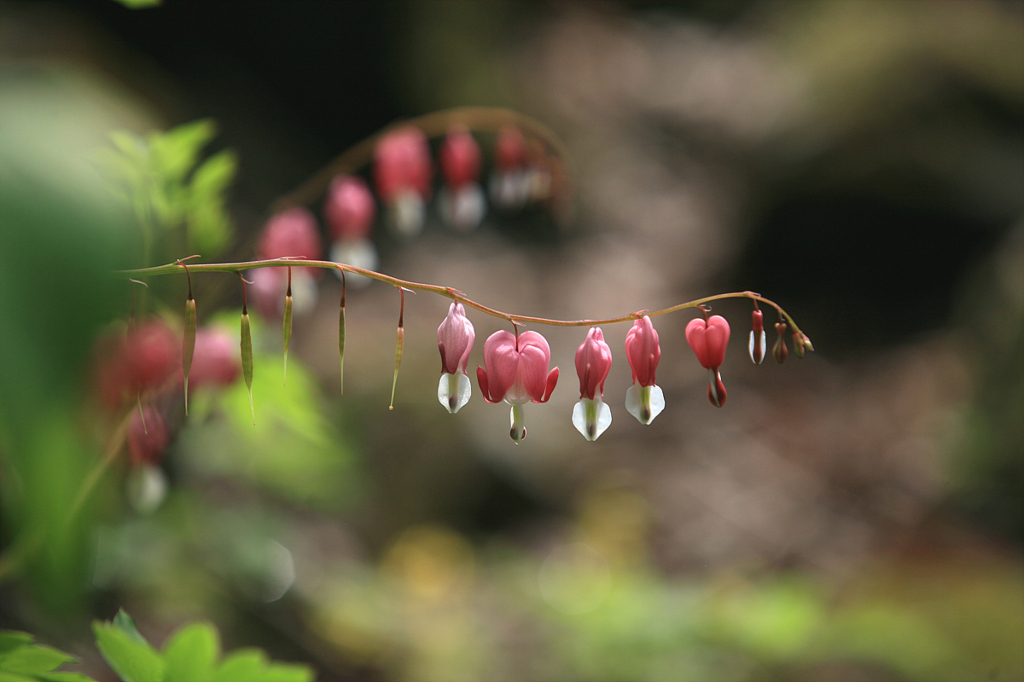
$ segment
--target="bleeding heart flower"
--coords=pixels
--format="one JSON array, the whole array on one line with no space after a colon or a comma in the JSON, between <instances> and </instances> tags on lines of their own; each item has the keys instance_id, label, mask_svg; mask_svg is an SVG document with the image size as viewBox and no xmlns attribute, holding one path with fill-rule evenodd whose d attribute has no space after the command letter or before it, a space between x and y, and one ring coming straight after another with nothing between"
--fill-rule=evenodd
<instances>
[{"instance_id":1,"label":"bleeding heart flower","mask_svg":"<svg viewBox=\"0 0 1024 682\"><path fill-rule=\"evenodd\" d=\"M473 347L475 339L475 331L473 325L466 316L464 306L460 303L453 302L446 317L437 329L439 351L442 362L442 374L438 388L438 400L451 413L455 413L468 402L471 396L471 382L466 373L469 355Z\"/></svg>"},{"instance_id":2,"label":"bleeding heart flower","mask_svg":"<svg viewBox=\"0 0 1024 682\"><path fill-rule=\"evenodd\" d=\"M580 382L580 400L574 407L572 421L577 430L589 441L596 440L610 425L612 418L609 406L603 402L603 388L612 363L612 356L610 348L604 340L602 329L593 326L589 331L586 339L576 352L575 363Z\"/></svg>"},{"instance_id":3,"label":"bleeding heart flower","mask_svg":"<svg viewBox=\"0 0 1024 682\"><path fill-rule=\"evenodd\" d=\"M665 403L663 390L655 384L656 372L661 353L658 334L653 327L649 317L645 315L642 319L636 321L627 334L625 345L627 359L631 367L634 385L626 392L626 409L643 424L649 424L664 409Z\"/></svg>"},{"instance_id":4,"label":"bleeding heart flower","mask_svg":"<svg viewBox=\"0 0 1024 682\"><path fill-rule=\"evenodd\" d=\"M477 367L478 382L486 402L495 403L503 400L512 405L510 437L518 444L526 437L522 405L527 402L542 403L547 402L556 385L559 373L557 366L549 372L550 348L543 336L537 332L527 331L517 335L505 330L493 333L484 343L484 362L487 369Z\"/></svg>"},{"instance_id":5,"label":"bleeding heart flower","mask_svg":"<svg viewBox=\"0 0 1024 682\"><path fill-rule=\"evenodd\" d=\"M378 195L388 207L390 222L401 235L413 236L422 229L425 203L429 196L432 171L429 145L425 134L418 128L409 126L387 134L378 142L375 150L374 179Z\"/></svg>"},{"instance_id":6,"label":"bleeding heart flower","mask_svg":"<svg viewBox=\"0 0 1024 682\"><path fill-rule=\"evenodd\" d=\"M695 353L701 365L709 370L709 389L708 394L710 402L718 407L724 406L727 396L719 369L724 360L727 345L731 331L728 323L722 316L714 315L707 319L698 318L690 321L685 330L685 335L689 344Z\"/></svg>"}]
</instances>

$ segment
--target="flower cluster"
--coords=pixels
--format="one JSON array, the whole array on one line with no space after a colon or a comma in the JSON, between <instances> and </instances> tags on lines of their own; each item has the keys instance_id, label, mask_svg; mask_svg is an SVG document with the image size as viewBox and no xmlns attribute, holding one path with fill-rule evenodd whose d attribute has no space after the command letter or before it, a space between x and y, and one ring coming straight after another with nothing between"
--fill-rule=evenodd
<instances>
[{"instance_id":1,"label":"flower cluster","mask_svg":"<svg viewBox=\"0 0 1024 682\"><path fill-rule=\"evenodd\" d=\"M421 233L426 222L427 208L433 196L435 175L441 176L436 205L441 221L457 231L471 231L482 222L487 212L487 201L481 180L483 152L472 132L464 125L452 124L438 147L437 164L432 160L430 142L423 130L410 124L383 134L375 144L370 175L372 185L358 175L340 174L331 179L323 200L322 213L328 245L323 247L316 215L304 207L290 207L272 215L262 229L256 251L257 259L319 259L325 250L331 261L374 271L380 259L372 236L380 202L382 222L400 239L409 239ZM522 132L514 126L506 126L496 135L490 188L492 204L503 209L522 209L530 202L546 200L552 189L546 154L531 148ZM316 300L315 270L296 269L290 280L286 275L286 268L259 268L249 273L256 308L266 316L281 316L286 289L292 290L295 313L311 310ZM369 280L354 274L347 282L356 286L368 284Z\"/></svg>"},{"instance_id":2,"label":"flower cluster","mask_svg":"<svg viewBox=\"0 0 1024 682\"><path fill-rule=\"evenodd\" d=\"M531 331L519 332L517 327L515 333L503 330L490 335L484 345L484 367L477 367L478 382L485 400L490 403L505 402L511 405L511 437L518 445L526 436L523 405L528 402L543 403L548 401L557 383L559 372L557 367L549 371L551 356L549 344L541 334ZM575 365L580 383L580 399L573 408L572 424L588 441L595 441L612 423L611 409L604 401L604 385L612 364L612 354L600 327L591 327L575 355ZM660 340L649 315L635 320L625 339L625 353L632 372L633 385L626 391L626 410L642 424L650 424L665 408L664 392L656 383L656 372L661 356ZM442 372L437 398L449 412L455 413L468 402L472 390L465 370L475 338L475 331L461 303L452 303L447 316L438 329L438 341L442 362ZM727 394L720 373L730 335L730 325L719 315L708 316L703 306L704 317L691 320L686 327L685 336L698 361L709 373L708 400L717 407L725 405ZM757 365L763 360L765 345L762 312L755 309L750 344L751 359ZM807 347L806 337L800 334L795 342ZM785 348L784 338L775 346Z\"/></svg>"}]
</instances>

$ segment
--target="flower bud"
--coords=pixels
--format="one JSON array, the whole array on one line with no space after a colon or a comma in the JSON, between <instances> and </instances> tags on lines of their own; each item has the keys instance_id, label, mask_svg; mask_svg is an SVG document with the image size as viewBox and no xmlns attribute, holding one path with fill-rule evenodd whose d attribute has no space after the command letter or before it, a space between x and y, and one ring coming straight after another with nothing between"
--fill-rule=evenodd
<instances>
[{"instance_id":1,"label":"flower bud","mask_svg":"<svg viewBox=\"0 0 1024 682\"><path fill-rule=\"evenodd\" d=\"M574 407L572 421L577 430L589 441L594 441L609 427L612 420L610 408L603 402L603 388L612 363L612 354L600 328L592 327L588 332L586 340L578 349L575 356L575 363L580 383L580 400Z\"/></svg>"},{"instance_id":2,"label":"flower bud","mask_svg":"<svg viewBox=\"0 0 1024 682\"><path fill-rule=\"evenodd\" d=\"M469 355L475 340L475 329L466 316L464 306L460 303L451 303L448 314L437 329L438 345L442 363L442 373L438 388L438 400L451 413L455 413L468 402L471 396L471 383L466 373Z\"/></svg>"},{"instance_id":3,"label":"flower bud","mask_svg":"<svg viewBox=\"0 0 1024 682\"><path fill-rule=\"evenodd\" d=\"M338 175L331 181L324 207L324 215L330 232L334 239L356 240L369 238L376 214L376 206L370 190L364 180L357 176L348 176Z\"/></svg>"},{"instance_id":4,"label":"flower bud","mask_svg":"<svg viewBox=\"0 0 1024 682\"><path fill-rule=\"evenodd\" d=\"M778 336L772 348L773 357L780 365L787 359L788 351L785 340L785 334L787 326L785 322L779 322L774 324Z\"/></svg>"},{"instance_id":5,"label":"flower bud","mask_svg":"<svg viewBox=\"0 0 1024 682\"><path fill-rule=\"evenodd\" d=\"M480 163L480 148L473 136L465 127L455 126L449 130L439 152L439 160L443 177L448 188L454 191L460 189L465 185L476 181L479 175Z\"/></svg>"},{"instance_id":6,"label":"flower bud","mask_svg":"<svg viewBox=\"0 0 1024 682\"><path fill-rule=\"evenodd\" d=\"M766 354L766 336L763 324L763 315L762 311L755 309L752 313L752 330L749 337L748 350L753 363L756 364L761 364Z\"/></svg>"},{"instance_id":7,"label":"flower bud","mask_svg":"<svg viewBox=\"0 0 1024 682\"><path fill-rule=\"evenodd\" d=\"M803 359L805 354L805 348L802 334L798 332L794 332L792 336L793 336L794 347L794 351L798 358Z\"/></svg>"}]
</instances>

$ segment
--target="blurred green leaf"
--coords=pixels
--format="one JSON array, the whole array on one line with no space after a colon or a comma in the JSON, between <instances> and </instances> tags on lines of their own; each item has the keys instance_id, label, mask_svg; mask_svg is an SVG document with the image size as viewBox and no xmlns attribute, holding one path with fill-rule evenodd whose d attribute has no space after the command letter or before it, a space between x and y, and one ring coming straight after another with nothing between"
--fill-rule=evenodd
<instances>
[{"instance_id":1,"label":"blurred green leaf","mask_svg":"<svg viewBox=\"0 0 1024 682\"><path fill-rule=\"evenodd\" d=\"M128 631L115 622L105 623L96 621L93 625L97 646L106 661L124 682L162 682L166 663L162 656L145 641L139 641Z\"/></svg>"},{"instance_id":2,"label":"blurred green leaf","mask_svg":"<svg viewBox=\"0 0 1024 682\"><path fill-rule=\"evenodd\" d=\"M211 679L211 682L311 682L314 678L313 672L308 666L292 664L268 663L266 656L261 650L248 648L239 650L227 657L224 662Z\"/></svg>"},{"instance_id":3,"label":"blurred green leaf","mask_svg":"<svg viewBox=\"0 0 1024 682\"><path fill-rule=\"evenodd\" d=\"M34 640L33 636L28 633L17 631L0 631L0 655L6 652L31 644Z\"/></svg>"},{"instance_id":4,"label":"blurred green leaf","mask_svg":"<svg viewBox=\"0 0 1024 682\"><path fill-rule=\"evenodd\" d=\"M130 9L140 9L154 7L158 6L162 4L162 0L114 0Z\"/></svg>"},{"instance_id":5,"label":"blurred green leaf","mask_svg":"<svg viewBox=\"0 0 1024 682\"><path fill-rule=\"evenodd\" d=\"M164 682L202 682L210 677L220 653L219 637L216 629L208 623L192 623L177 630L165 645L164 652L166 663L166 671Z\"/></svg>"},{"instance_id":6,"label":"blurred green leaf","mask_svg":"<svg viewBox=\"0 0 1024 682\"><path fill-rule=\"evenodd\" d=\"M48 672L52 671L64 664L74 662L74 657L52 648L40 645L29 645L4 653L0 654L0 670L8 672L30 674Z\"/></svg>"},{"instance_id":7,"label":"blurred green leaf","mask_svg":"<svg viewBox=\"0 0 1024 682\"><path fill-rule=\"evenodd\" d=\"M151 133L148 138L153 171L167 183L182 183L189 172L195 166L200 150L216 135L216 127L211 119L204 119L180 125L168 131Z\"/></svg>"},{"instance_id":8,"label":"blurred green leaf","mask_svg":"<svg viewBox=\"0 0 1024 682\"><path fill-rule=\"evenodd\" d=\"M50 672L35 675L35 680L39 682L96 682L91 678L80 673L62 672Z\"/></svg>"},{"instance_id":9,"label":"blurred green leaf","mask_svg":"<svg viewBox=\"0 0 1024 682\"><path fill-rule=\"evenodd\" d=\"M114 626L119 628L138 642L148 643L138 630L136 624L129 614L120 608L112 622Z\"/></svg>"},{"instance_id":10,"label":"blurred green leaf","mask_svg":"<svg viewBox=\"0 0 1024 682\"><path fill-rule=\"evenodd\" d=\"M196 197L203 199L216 196L223 192L234 177L237 167L237 158L232 150L221 150L208 158L197 167L193 175L191 185L194 200Z\"/></svg>"}]
</instances>

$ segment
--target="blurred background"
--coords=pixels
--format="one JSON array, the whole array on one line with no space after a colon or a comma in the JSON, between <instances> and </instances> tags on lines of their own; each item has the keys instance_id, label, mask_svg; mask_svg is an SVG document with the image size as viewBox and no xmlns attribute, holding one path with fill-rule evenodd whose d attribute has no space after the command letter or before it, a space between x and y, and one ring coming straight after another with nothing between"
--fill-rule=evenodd
<instances>
[{"instance_id":1,"label":"blurred background","mask_svg":"<svg viewBox=\"0 0 1024 682\"><path fill-rule=\"evenodd\" d=\"M83 658L78 669L102 680L114 679L90 643L89 622L125 608L157 645L182 623L201 618L219 626L226 647L260 645L276 658L311 663L322 680L1022 680L1024 671L1024 4L997 0L632 3L181 3L142 9L96 2L0 2L0 628L22 629ZM631 378L622 348L627 324L604 328L615 361L604 389L614 422L598 441L588 444L569 423L578 392L572 358L584 329L543 328L562 378L549 404L526 406L529 438L516 447L507 436L507 407L474 398L454 417L437 404L436 331L449 301L423 292L405 297L405 351L393 411L388 408L399 297L384 283L348 289L344 396L338 391L337 320L341 283L331 274L315 280L296 319L284 387L279 316L253 310L255 427L238 373L216 388L196 388L185 419L180 387L152 398L167 425L168 445L144 467L132 461L123 443L135 401L108 410L96 393L104 338L124 331L129 316L161 318L179 337L187 284L176 275L134 289L109 271L165 263L195 252L173 225L203 225L204 262L252 260L272 206L357 142L398 120L464 104L510 107L549 126L564 147L565 178L539 200L513 210L492 205L474 231L450 228L431 200L417 237L394 235L380 210L371 238L382 273L455 288L486 305L519 314L568 319L612 317L732 290L755 290L786 307L816 345L809 357L755 366L747 359L748 303L718 302L734 333L722 373L730 400L720 411L706 400L706 375L683 339L689 311L656 318L663 353L658 375L668 407L647 427L622 409ZM154 178L144 153L164 144L158 132L199 120L173 190L185 208L155 207L170 228L154 241L129 178ZM192 275L201 328L228 334L236 352L241 291L231 274ZM477 334L470 375L501 320L470 312ZM484 185L495 169L494 131L478 132ZM323 189L305 205L322 222Z\"/></svg>"}]
</instances>

